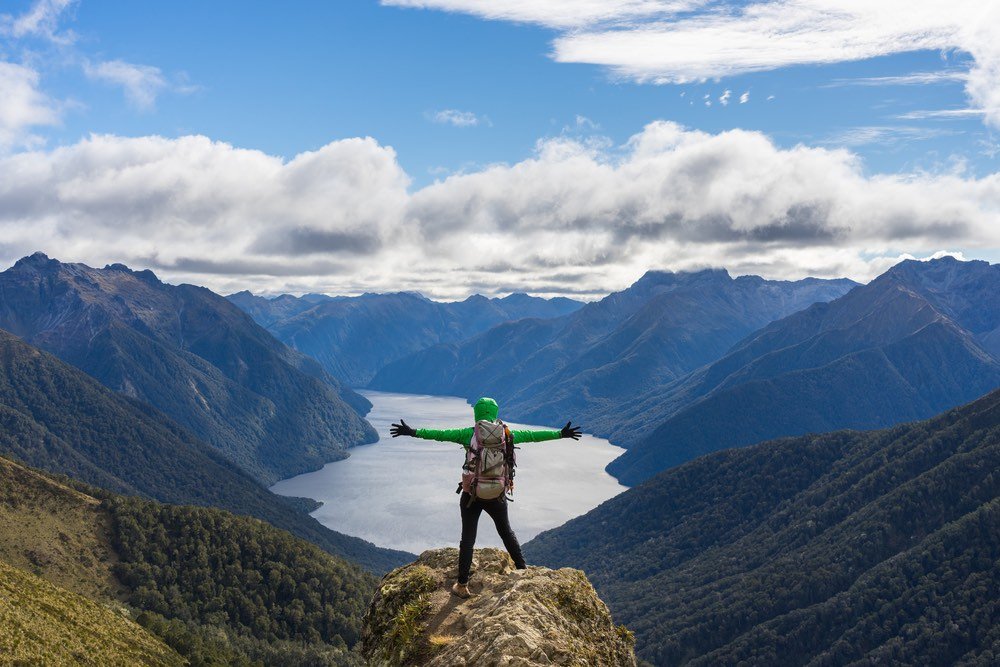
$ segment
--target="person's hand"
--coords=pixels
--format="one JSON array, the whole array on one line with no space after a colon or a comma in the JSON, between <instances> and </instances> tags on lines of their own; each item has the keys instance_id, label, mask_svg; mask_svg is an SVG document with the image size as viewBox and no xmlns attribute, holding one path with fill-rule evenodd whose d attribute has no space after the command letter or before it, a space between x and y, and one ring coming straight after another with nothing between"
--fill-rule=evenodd
<instances>
[{"instance_id":1,"label":"person's hand","mask_svg":"<svg viewBox=\"0 0 1000 667\"><path fill-rule=\"evenodd\" d=\"M561 438L571 438L575 440L579 440L581 436L581 431L580 427L575 427L571 426L571 421L568 421L566 425L561 429Z\"/></svg>"},{"instance_id":2,"label":"person's hand","mask_svg":"<svg viewBox=\"0 0 1000 667\"><path fill-rule=\"evenodd\" d=\"M403 435L404 436L415 436L417 431L405 423L401 418L398 424L395 423L391 424L390 433L393 438Z\"/></svg>"}]
</instances>

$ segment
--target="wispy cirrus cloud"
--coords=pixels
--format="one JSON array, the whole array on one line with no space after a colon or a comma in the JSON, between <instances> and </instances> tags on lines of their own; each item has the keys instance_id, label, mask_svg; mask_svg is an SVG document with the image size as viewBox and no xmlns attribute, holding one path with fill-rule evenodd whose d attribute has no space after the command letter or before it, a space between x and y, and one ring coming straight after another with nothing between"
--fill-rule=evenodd
<instances>
[{"instance_id":1,"label":"wispy cirrus cloud","mask_svg":"<svg viewBox=\"0 0 1000 667\"><path fill-rule=\"evenodd\" d=\"M696 9L710 4L711 0L509 0L501 2L493 0L381 0L383 5L420 9L433 9L471 14L486 19L536 24L559 29L575 29L598 24L613 24L674 15Z\"/></svg>"},{"instance_id":2,"label":"wispy cirrus cloud","mask_svg":"<svg viewBox=\"0 0 1000 667\"><path fill-rule=\"evenodd\" d=\"M455 109L443 109L425 113L426 118L434 123L450 125L457 127L473 127L482 125L491 126L492 123L488 117L483 115L478 115L474 112Z\"/></svg>"},{"instance_id":3,"label":"wispy cirrus cloud","mask_svg":"<svg viewBox=\"0 0 1000 667\"><path fill-rule=\"evenodd\" d=\"M870 86L874 87L895 86L927 85L951 83L965 83L968 79L968 72L953 69L940 71L914 72L908 74L888 76L845 78L836 79L822 87Z\"/></svg>"},{"instance_id":4,"label":"wispy cirrus cloud","mask_svg":"<svg viewBox=\"0 0 1000 667\"><path fill-rule=\"evenodd\" d=\"M168 82L159 67L130 63L119 59L95 63L85 62L83 68L85 75L90 79L107 83L121 87L129 103L141 110L149 110L154 106L158 95L168 88Z\"/></svg>"},{"instance_id":5,"label":"wispy cirrus cloud","mask_svg":"<svg viewBox=\"0 0 1000 667\"><path fill-rule=\"evenodd\" d=\"M962 134L961 131L952 130L936 127L891 125L882 126L862 126L849 128L835 133L828 139L820 143L824 145L845 146L860 146L872 144L878 144L884 146L891 146L914 141L921 141Z\"/></svg>"},{"instance_id":6,"label":"wispy cirrus cloud","mask_svg":"<svg viewBox=\"0 0 1000 667\"><path fill-rule=\"evenodd\" d=\"M76 40L76 35L70 30L60 31L60 20L65 12L74 6L78 0L36 0L36 2L20 15L0 14L0 35L21 39L28 37L36 37L46 39L58 44L69 44Z\"/></svg>"},{"instance_id":7,"label":"wispy cirrus cloud","mask_svg":"<svg viewBox=\"0 0 1000 667\"><path fill-rule=\"evenodd\" d=\"M606 67L619 76L645 83L679 83L715 79L797 65L814 65L863 60L893 54L926 50L966 52L972 57L964 88L974 108L984 109L983 118L991 125L1000 126L1000 3L977 0L954 0L946 4L935 0L798 0L718 0L711 2L669 2L613 0L534 2L493 3L486 0L383 0L384 4L462 12L486 18L537 23L559 30L553 44L553 58L559 62L588 63Z\"/></svg>"},{"instance_id":8,"label":"wispy cirrus cloud","mask_svg":"<svg viewBox=\"0 0 1000 667\"><path fill-rule=\"evenodd\" d=\"M982 117L988 114L986 109L964 108L960 109L917 110L904 113L896 117L903 120L949 119L961 119Z\"/></svg>"}]
</instances>

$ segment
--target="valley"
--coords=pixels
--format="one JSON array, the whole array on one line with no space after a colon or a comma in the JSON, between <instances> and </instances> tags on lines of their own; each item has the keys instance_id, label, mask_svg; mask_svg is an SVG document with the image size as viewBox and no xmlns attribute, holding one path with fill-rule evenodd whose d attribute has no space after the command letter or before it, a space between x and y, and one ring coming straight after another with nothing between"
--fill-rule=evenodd
<instances>
[{"instance_id":1,"label":"valley","mask_svg":"<svg viewBox=\"0 0 1000 667\"><path fill-rule=\"evenodd\" d=\"M389 425L402 417L424 428L442 428L465 424L471 420L471 407L460 398L387 393L364 390L360 392L374 405L367 418L381 436L379 442L354 448L349 458L326 465L323 469L278 482L269 489L277 494L312 498L324 504L310 515L330 529L361 538L384 547L416 553L442 545L457 543L459 532L459 496L454 493L464 459L464 451L459 445L406 438L389 438ZM516 487L509 515L522 542L584 513L626 489L603 469L624 450L587 434L579 441L565 440L521 445L517 452ZM484 524L476 543L485 546L503 546L491 527ZM512 428L539 428L511 423Z\"/></svg>"}]
</instances>

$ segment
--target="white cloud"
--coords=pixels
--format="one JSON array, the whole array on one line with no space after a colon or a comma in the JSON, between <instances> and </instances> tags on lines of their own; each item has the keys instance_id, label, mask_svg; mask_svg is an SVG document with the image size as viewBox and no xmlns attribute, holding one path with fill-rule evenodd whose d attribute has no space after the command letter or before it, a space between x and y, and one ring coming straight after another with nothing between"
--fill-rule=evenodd
<instances>
[{"instance_id":1,"label":"white cloud","mask_svg":"<svg viewBox=\"0 0 1000 667\"><path fill-rule=\"evenodd\" d=\"M1000 126L1000 3L990 0L953 0L945 4L937 0L728 0L678 3L635 0L604 0L537 2L530 0L500 3L487 0L383 0L385 4L463 12L486 18L537 23L561 30L554 42L554 58L561 62L587 63L605 66L620 75L640 82L679 83L712 79L797 65L839 63L923 50L959 50L973 57L965 88L973 107L984 109L984 120L991 125Z\"/></svg>"},{"instance_id":2,"label":"white cloud","mask_svg":"<svg viewBox=\"0 0 1000 667\"><path fill-rule=\"evenodd\" d=\"M121 60L112 60L93 64L88 62L84 64L84 74L91 79L101 81L122 87L127 100L138 109L145 110L151 109L155 104L158 95L168 87L168 83L159 68L153 66L129 63Z\"/></svg>"},{"instance_id":3,"label":"white cloud","mask_svg":"<svg viewBox=\"0 0 1000 667\"><path fill-rule=\"evenodd\" d=\"M750 95L749 91L746 91L740 95L739 99L739 103L741 104L745 104L749 101Z\"/></svg>"},{"instance_id":4,"label":"white cloud","mask_svg":"<svg viewBox=\"0 0 1000 667\"><path fill-rule=\"evenodd\" d=\"M61 33L57 31L60 18L67 9L76 3L76 0L38 0L24 13L18 16L7 14L0 15L0 34L19 39L30 37L39 37L60 44L68 44L75 40L75 35L69 31Z\"/></svg>"},{"instance_id":5,"label":"white cloud","mask_svg":"<svg viewBox=\"0 0 1000 667\"><path fill-rule=\"evenodd\" d=\"M877 87L892 86L926 85L930 84L964 82L968 80L968 73L960 70L942 70L944 71L915 72L903 75L891 76L865 77L837 79L824 87L861 86L873 86Z\"/></svg>"},{"instance_id":6,"label":"white cloud","mask_svg":"<svg viewBox=\"0 0 1000 667\"><path fill-rule=\"evenodd\" d=\"M878 144L882 146L890 146L911 141L928 140L942 137L959 135L963 132L934 127L904 126L893 126L861 126L846 129L835 134L823 143L838 146L859 146L869 144Z\"/></svg>"},{"instance_id":7,"label":"white cloud","mask_svg":"<svg viewBox=\"0 0 1000 667\"><path fill-rule=\"evenodd\" d=\"M472 127L482 125L492 125L487 117L483 116L479 116L473 112L454 109L445 109L427 113L427 118L433 122L441 124L447 124L459 127Z\"/></svg>"},{"instance_id":8,"label":"white cloud","mask_svg":"<svg viewBox=\"0 0 1000 667\"><path fill-rule=\"evenodd\" d=\"M668 16L694 9L707 4L708 0L507 0L499 3L495 0L381 0L383 5L422 9L433 9L466 13L489 19L538 24L555 28L573 28L602 23L617 23L623 21Z\"/></svg>"},{"instance_id":9,"label":"white cloud","mask_svg":"<svg viewBox=\"0 0 1000 667\"><path fill-rule=\"evenodd\" d=\"M983 116L987 113L982 109L963 108L963 109L923 110L917 110L898 115L897 118L907 120L942 119L953 119L974 118Z\"/></svg>"},{"instance_id":10,"label":"white cloud","mask_svg":"<svg viewBox=\"0 0 1000 667\"><path fill-rule=\"evenodd\" d=\"M170 280L194 282L220 290L355 292L415 289L437 297L460 297L474 291L601 294L629 283L648 268L695 269L708 263L782 279L810 275L868 278L901 253L924 254L943 248L1000 249L1000 175L975 178L958 173L867 176L860 160L848 151L800 146L782 150L761 133L742 131L708 134L657 121L619 147L562 136L540 142L534 155L512 165L492 165L452 176L414 192L392 149L369 139L345 139L287 160L199 137L178 138L94 136L75 145L0 157L0 259L10 262L39 248L59 259L100 264L117 261L153 269Z\"/></svg>"},{"instance_id":11,"label":"white cloud","mask_svg":"<svg viewBox=\"0 0 1000 667\"><path fill-rule=\"evenodd\" d=\"M718 99L720 103L724 106L728 106L731 95L731 91L727 88L722 95Z\"/></svg>"},{"instance_id":12,"label":"white cloud","mask_svg":"<svg viewBox=\"0 0 1000 667\"><path fill-rule=\"evenodd\" d=\"M55 125L59 122L59 112L56 104L38 89L39 76L36 71L23 65L0 61L0 143L0 153L13 149L39 145L43 141L31 132L32 128Z\"/></svg>"}]
</instances>

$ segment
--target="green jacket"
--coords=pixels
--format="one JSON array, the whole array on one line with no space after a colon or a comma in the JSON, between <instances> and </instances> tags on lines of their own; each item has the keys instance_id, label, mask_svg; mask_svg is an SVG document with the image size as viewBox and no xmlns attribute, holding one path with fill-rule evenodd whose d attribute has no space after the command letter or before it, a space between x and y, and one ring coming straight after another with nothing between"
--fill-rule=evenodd
<instances>
[{"instance_id":1,"label":"green jacket","mask_svg":"<svg viewBox=\"0 0 1000 667\"><path fill-rule=\"evenodd\" d=\"M425 439L447 442L453 442L463 445L466 449L470 446L474 430L473 426L468 428L445 429L441 430L435 429L416 429L415 437ZM537 442L560 439L563 434L558 430L511 430L514 444L526 442Z\"/></svg>"}]
</instances>

